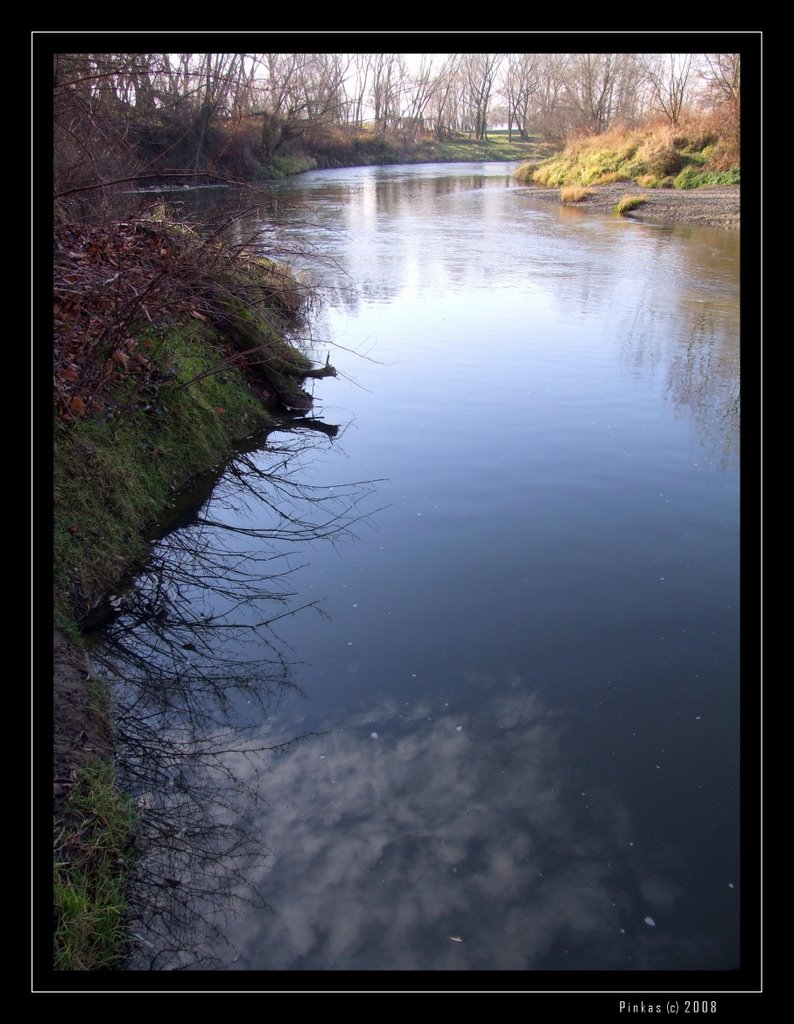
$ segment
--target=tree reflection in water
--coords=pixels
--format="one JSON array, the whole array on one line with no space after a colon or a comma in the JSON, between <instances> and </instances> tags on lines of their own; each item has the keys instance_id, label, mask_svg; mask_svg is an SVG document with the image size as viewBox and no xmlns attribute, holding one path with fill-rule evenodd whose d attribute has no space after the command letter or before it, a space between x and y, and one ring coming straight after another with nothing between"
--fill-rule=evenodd
<instances>
[{"instance_id":1,"label":"tree reflection in water","mask_svg":"<svg viewBox=\"0 0 794 1024\"><path fill-rule=\"evenodd\" d=\"M264 909L266 905L252 878L267 850L252 813L262 798L261 783L270 756L298 744L306 735L275 745L262 739L267 713L286 691L300 692L290 676L297 657L278 636L279 620L311 609L321 612L317 601L301 602L288 583L299 565L291 562L291 551L315 541L340 542L371 514L362 510L375 482L359 482L331 488L307 485L307 455L317 448L318 434L294 429L256 452L235 455L209 498L182 517L182 525L155 544L148 564L123 595L121 609L106 626L92 656L97 670L113 680L120 780L136 801L140 816L137 865L131 887L131 969L198 969L219 963L201 952L206 942L224 938L227 919L241 899ZM227 766L242 759L250 766L244 777Z\"/></svg>"}]
</instances>

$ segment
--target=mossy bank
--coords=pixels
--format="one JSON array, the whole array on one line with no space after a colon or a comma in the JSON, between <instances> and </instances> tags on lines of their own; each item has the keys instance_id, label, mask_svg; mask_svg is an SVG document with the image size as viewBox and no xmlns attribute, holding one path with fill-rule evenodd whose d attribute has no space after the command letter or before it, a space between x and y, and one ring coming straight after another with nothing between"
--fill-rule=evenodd
<instances>
[{"instance_id":1,"label":"mossy bank","mask_svg":"<svg viewBox=\"0 0 794 1024\"><path fill-rule=\"evenodd\" d=\"M126 873L134 852L135 818L132 805L116 787L108 692L93 676L82 652L81 624L103 596L144 560L159 523L179 491L197 474L219 463L238 442L273 425L275 407L307 410L311 401L301 387L303 377L332 375L332 367L313 371L311 358L288 339L297 333L306 292L285 267L203 238L179 225L149 222L92 227L63 223L56 227L53 486L54 624L54 968L93 971L120 966L124 954Z\"/></svg>"},{"instance_id":2,"label":"mossy bank","mask_svg":"<svg viewBox=\"0 0 794 1024\"><path fill-rule=\"evenodd\" d=\"M54 589L56 625L71 634L99 597L145 554L151 530L173 496L195 474L216 463L236 441L264 427L270 416L266 405L276 399L296 407L308 404L298 382L313 369L310 358L287 340L300 315L304 297L298 281L282 266L213 245L171 226L146 224L111 228L64 227L59 234L56 259L54 477Z\"/></svg>"}]
</instances>

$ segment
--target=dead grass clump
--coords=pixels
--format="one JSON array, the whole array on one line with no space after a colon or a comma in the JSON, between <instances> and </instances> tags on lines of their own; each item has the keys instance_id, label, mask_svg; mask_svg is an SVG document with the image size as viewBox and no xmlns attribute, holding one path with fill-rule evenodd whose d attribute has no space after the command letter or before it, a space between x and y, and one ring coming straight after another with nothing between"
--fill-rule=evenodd
<instances>
[{"instance_id":1,"label":"dead grass clump","mask_svg":"<svg viewBox=\"0 0 794 1024\"><path fill-rule=\"evenodd\" d=\"M565 204L574 204L583 201L587 196L592 195L592 191L580 185L569 185L561 187L560 192L561 202Z\"/></svg>"}]
</instances>

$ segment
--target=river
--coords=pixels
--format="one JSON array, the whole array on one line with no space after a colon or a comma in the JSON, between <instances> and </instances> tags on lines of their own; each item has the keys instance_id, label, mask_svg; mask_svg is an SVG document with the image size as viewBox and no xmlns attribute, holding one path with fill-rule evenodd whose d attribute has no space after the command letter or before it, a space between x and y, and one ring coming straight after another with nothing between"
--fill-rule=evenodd
<instances>
[{"instance_id":1,"label":"river","mask_svg":"<svg viewBox=\"0 0 794 1024\"><path fill-rule=\"evenodd\" d=\"M647 223L537 203L512 185L505 165L471 164L349 169L309 173L282 185L263 237L271 252L309 245L322 260L304 263L322 294L310 328L317 359L329 353L341 376L315 382L315 415L341 427L337 436L280 432L221 471L210 499L184 512L180 528L158 543L124 613L109 627L103 661L129 680L122 694L131 786L158 825L143 862L136 966L283 971L731 970L739 967L739 233Z\"/></svg>"}]
</instances>

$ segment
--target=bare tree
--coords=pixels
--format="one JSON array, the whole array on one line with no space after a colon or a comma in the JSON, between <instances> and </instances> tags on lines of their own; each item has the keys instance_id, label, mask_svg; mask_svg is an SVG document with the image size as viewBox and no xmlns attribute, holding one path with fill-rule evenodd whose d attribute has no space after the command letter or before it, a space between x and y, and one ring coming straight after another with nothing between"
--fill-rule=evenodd
<instances>
[{"instance_id":1,"label":"bare tree","mask_svg":"<svg viewBox=\"0 0 794 1024\"><path fill-rule=\"evenodd\" d=\"M705 64L702 75L707 91L713 105L728 112L730 127L734 139L737 158L739 141L741 106L740 99L741 53L723 53L721 54L704 54Z\"/></svg>"},{"instance_id":2,"label":"bare tree","mask_svg":"<svg viewBox=\"0 0 794 1024\"><path fill-rule=\"evenodd\" d=\"M704 72L704 79L713 97L734 107L738 110L740 99L740 86L741 54L737 53L704 54L706 65Z\"/></svg>"},{"instance_id":3,"label":"bare tree","mask_svg":"<svg viewBox=\"0 0 794 1024\"><path fill-rule=\"evenodd\" d=\"M208 54L202 55L198 70L201 92L200 104L194 128L195 140L195 154L193 164L195 171L200 167L203 148L208 128L213 118L222 108L228 97L228 91L231 83L237 76L238 65L241 59L239 54Z\"/></svg>"},{"instance_id":4,"label":"bare tree","mask_svg":"<svg viewBox=\"0 0 794 1024\"><path fill-rule=\"evenodd\" d=\"M598 135L608 128L613 118L615 93L620 64L620 54L576 54L571 57L566 76L566 94L575 117L575 126Z\"/></svg>"},{"instance_id":5,"label":"bare tree","mask_svg":"<svg viewBox=\"0 0 794 1024\"><path fill-rule=\"evenodd\" d=\"M614 99L613 121L627 126L631 126L641 121L648 111L648 92L645 82L644 69L639 55L627 53L619 57L619 72L615 88Z\"/></svg>"},{"instance_id":6,"label":"bare tree","mask_svg":"<svg viewBox=\"0 0 794 1024\"><path fill-rule=\"evenodd\" d=\"M555 54L544 54L539 57L538 85L535 97L535 104L531 120L534 129L551 138L564 138L566 127L564 105L567 56Z\"/></svg>"},{"instance_id":7,"label":"bare tree","mask_svg":"<svg viewBox=\"0 0 794 1024\"><path fill-rule=\"evenodd\" d=\"M437 74L430 104L433 120L433 127L436 135L440 140L449 137L455 129L459 128L458 111L459 79L459 71L462 59L460 55L454 54L447 57Z\"/></svg>"},{"instance_id":8,"label":"bare tree","mask_svg":"<svg viewBox=\"0 0 794 1024\"><path fill-rule=\"evenodd\" d=\"M467 90L468 124L476 139L484 141L487 137L489 108L497 74L503 58L498 54L469 54L464 57L463 68Z\"/></svg>"},{"instance_id":9,"label":"bare tree","mask_svg":"<svg viewBox=\"0 0 794 1024\"><path fill-rule=\"evenodd\" d=\"M646 55L643 62L646 76L650 86L655 104L664 114L672 126L678 126L685 106L692 69L692 54L668 54L666 55Z\"/></svg>"},{"instance_id":10,"label":"bare tree","mask_svg":"<svg viewBox=\"0 0 794 1024\"><path fill-rule=\"evenodd\" d=\"M360 53L352 56L354 74L353 78L355 90L348 111L348 119L354 126L361 127L364 123L364 113L370 86L370 77L373 59L373 55Z\"/></svg>"},{"instance_id":11,"label":"bare tree","mask_svg":"<svg viewBox=\"0 0 794 1024\"><path fill-rule=\"evenodd\" d=\"M248 54L256 73L249 76L248 88L253 98L249 106L251 115L261 120L260 138L263 156L268 163L272 160L287 142L299 138L309 130L339 122L343 116L346 105L344 86L349 65L346 56L339 54Z\"/></svg>"},{"instance_id":12,"label":"bare tree","mask_svg":"<svg viewBox=\"0 0 794 1024\"><path fill-rule=\"evenodd\" d=\"M343 119L346 108L346 99L345 84L350 67L350 58L343 54L311 54L303 61L301 80L301 85L305 103L306 118L312 127L325 126L329 124L339 124Z\"/></svg>"},{"instance_id":13,"label":"bare tree","mask_svg":"<svg viewBox=\"0 0 794 1024\"><path fill-rule=\"evenodd\" d=\"M424 129L426 116L435 92L439 85L440 74L434 72L433 56L422 55L418 70L408 83L403 124L407 141L414 141L418 132Z\"/></svg>"},{"instance_id":14,"label":"bare tree","mask_svg":"<svg viewBox=\"0 0 794 1024\"><path fill-rule=\"evenodd\" d=\"M540 54L510 54L507 59L507 65L501 92L506 102L508 126L508 137L512 140L512 131L515 124L521 138L527 140L529 132L529 122L532 111L532 105L538 89L540 74Z\"/></svg>"},{"instance_id":15,"label":"bare tree","mask_svg":"<svg viewBox=\"0 0 794 1024\"><path fill-rule=\"evenodd\" d=\"M406 71L402 56L398 54L375 54L371 63L372 83L370 96L374 114L375 127L382 138L390 127L396 127L400 121L404 80Z\"/></svg>"},{"instance_id":16,"label":"bare tree","mask_svg":"<svg viewBox=\"0 0 794 1024\"><path fill-rule=\"evenodd\" d=\"M147 133L161 125L165 116L160 96L164 64L162 56L147 54L57 54L54 58L54 192L56 196L85 187L98 188L102 183L132 177L144 169L147 151L140 144Z\"/></svg>"}]
</instances>

